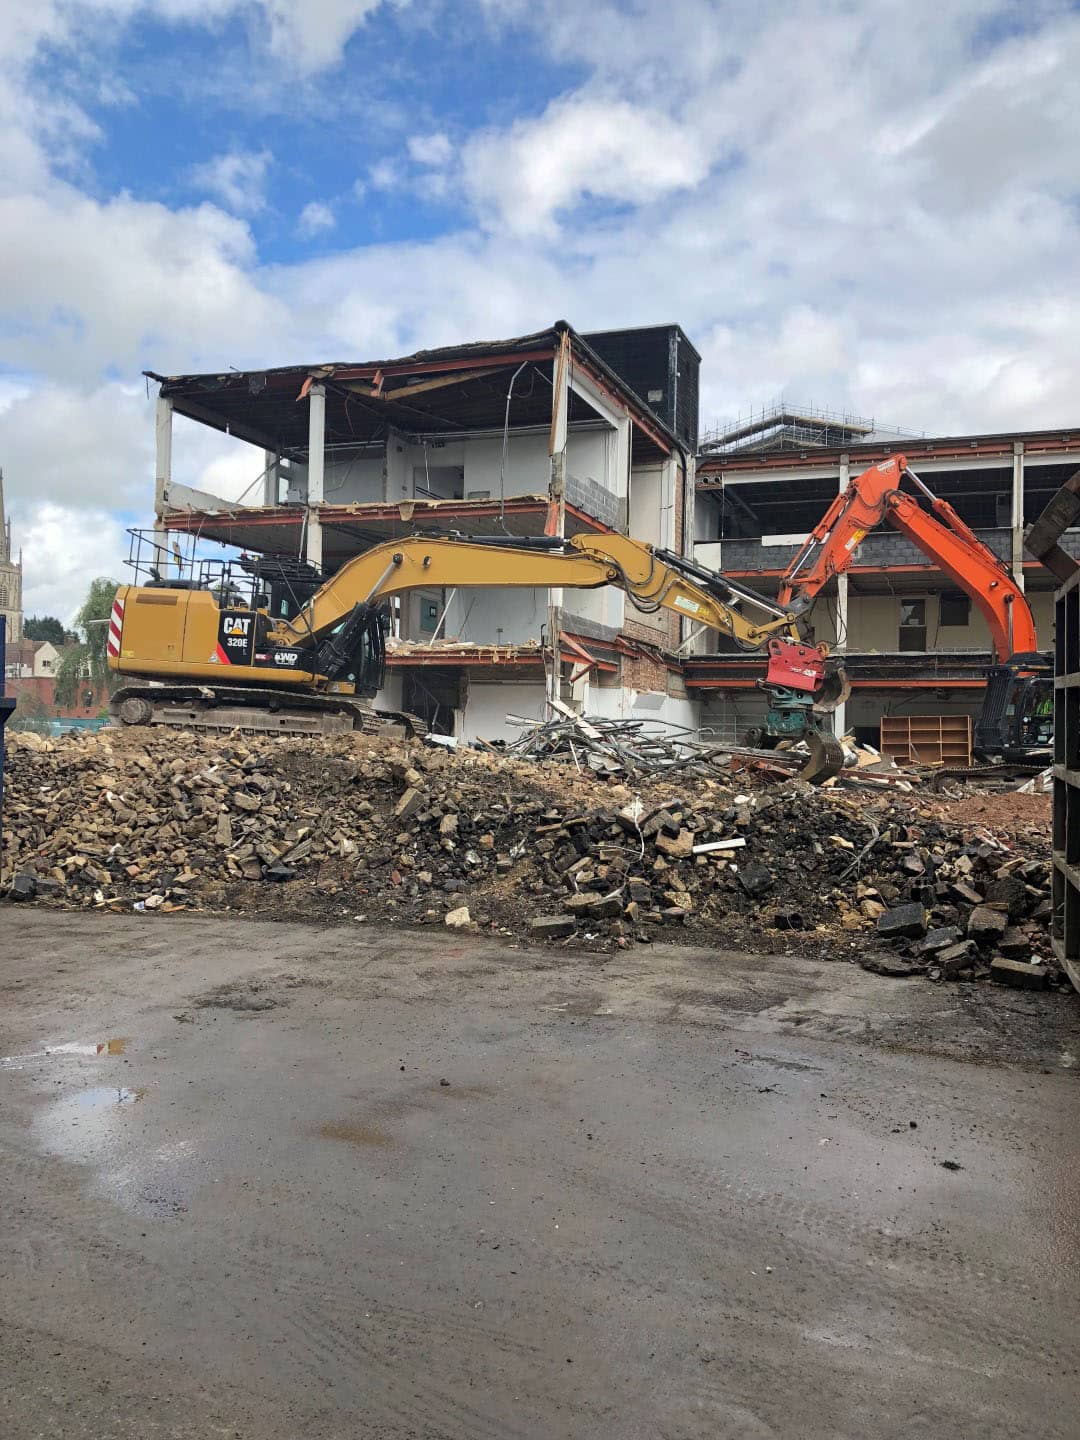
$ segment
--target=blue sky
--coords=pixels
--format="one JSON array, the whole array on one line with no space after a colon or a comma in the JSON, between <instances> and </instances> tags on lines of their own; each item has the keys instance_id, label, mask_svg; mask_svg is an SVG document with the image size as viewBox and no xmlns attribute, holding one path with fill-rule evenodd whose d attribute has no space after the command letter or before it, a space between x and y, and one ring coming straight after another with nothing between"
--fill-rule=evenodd
<instances>
[{"instance_id":1,"label":"blue sky","mask_svg":"<svg viewBox=\"0 0 1080 1440\"><path fill-rule=\"evenodd\" d=\"M540 115L551 100L584 76L582 67L559 65L541 52L518 24L496 25L478 11L464 11L448 25L447 14L419 6L379 6L351 36L331 69L283 79L278 65L269 72L256 17L238 12L211 26L145 14L123 28L99 55L119 96L85 85L85 58L72 58L63 46L47 46L36 59L36 82L84 91L83 108L101 132L90 157L94 190L102 198L126 188L134 197L177 206L208 198L245 213L264 263L293 263L310 254L383 241L428 238L468 219L461 195L452 187L444 194L420 186L404 190L396 182L437 168L414 159L407 142L443 136L450 145L478 130ZM238 169L239 189L216 190L205 168L224 157L256 162ZM308 204L327 208L320 227L298 223ZM237 203L245 183L252 199L247 209Z\"/></svg>"},{"instance_id":2,"label":"blue sky","mask_svg":"<svg viewBox=\"0 0 1080 1440\"><path fill-rule=\"evenodd\" d=\"M140 373L394 355L427 345L521 333L565 317L582 329L678 319L701 351L706 424L780 395L927 432L1077 424L1080 84L1080 16L1068 0L504 0L38 0L0 6L0 454L11 515L27 554L27 604L71 612L91 574L117 570L126 517L144 515L152 490L152 402ZM177 434L180 477L226 494L243 490L249 459L195 427Z\"/></svg>"}]
</instances>

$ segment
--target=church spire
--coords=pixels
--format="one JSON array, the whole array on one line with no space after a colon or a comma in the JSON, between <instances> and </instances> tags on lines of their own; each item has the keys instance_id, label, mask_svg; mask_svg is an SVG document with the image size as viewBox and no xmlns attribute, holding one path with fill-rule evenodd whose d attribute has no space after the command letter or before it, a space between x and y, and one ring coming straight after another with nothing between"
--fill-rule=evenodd
<instances>
[{"instance_id":1,"label":"church spire","mask_svg":"<svg viewBox=\"0 0 1080 1440\"><path fill-rule=\"evenodd\" d=\"M10 546L11 542L10 527L5 514L3 484L3 470L0 466L0 561L10 561Z\"/></svg>"}]
</instances>

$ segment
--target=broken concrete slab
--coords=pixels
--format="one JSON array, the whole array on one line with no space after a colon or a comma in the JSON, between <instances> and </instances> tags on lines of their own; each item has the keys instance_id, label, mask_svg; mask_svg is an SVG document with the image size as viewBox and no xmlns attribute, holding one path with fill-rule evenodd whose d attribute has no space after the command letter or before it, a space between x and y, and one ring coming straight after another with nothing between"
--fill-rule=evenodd
<instances>
[{"instance_id":1,"label":"broken concrete slab","mask_svg":"<svg viewBox=\"0 0 1080 1440\"><path fill-rule=\"evenodd\" d=\"M968 918L967 935L981 945L989 947L997 944L1004 936L1008 927L1008 917L1006 913L986 905L980 905L974 908Z\"/></svg>"},{"instance_id":2,"label":"broken concrete slab","mask_svg":"<svg viewBox=\"0 0 1080 1440\"><path fill-rule=\"evenodd\" d=\"M938 951L932 958L932 962L946 975L952 976L962 970L978 964L980 959L980 953L978 947L972 939L961 940Z\"/></svg>"},{"instance_id":3,"label":"broken concrete slab","mask_svg":"<svg viewBox=\"0 0 1080 1440\"><path fill-rule=\"evenodd\" d=\"M917 953L921 955L931 955L943 950L960 942L963 938L960 929L955 926L947 925L931 929L915 948Z\"/></svg>"},{"instance_id":4,"label":"broken concrete slab","mask_svg":"<svg viewBox=\"0 0 1080 1440\"><path fill-rule=\"evenodd\" d=\"M575 933L576 923L574 916L558 915L543 915L533 917L529 922L529 929L531 936L548 939L564 938Z\"/></svg>"},{"instance_id":5,"label":"broken concrete slab","mask_svg":"<svg viewBox=\"0 0 1080 1440\"><path fill-rule=\"evenodd\" d=\"M1024 989L1044 989L1048 981L1048 971L1046 966L1036 963L1029 963L995 955L991 962L990 971L991 979L998 983Z\"/></svg>"},{"instance_id":6,"label":"broken concrete slab","mask_svg":"<svg viewBox=\"0 0 1080 1440\"><path fill-rule=\"evenodd\" d=\"M29 901L34 899L39 891L35 877L31 874L24 872L15 876L11 883L9 894L9 898L16 901Z\"/></svg>"},{"instance_id":7,"label":"broken concrete slab","mask_svg":"<svg viewBox=\"0 0 1080 1440\"><path fill-rule=\"evenodd\" d=\"M1031 907L1028 887L1020 877L1013 875L1006 875L990 881L986 888L986 903L1005 910L1011 920L1022 918Z\"/></svg>"},{"instance_id":8,"label":"broken concrete slab","mask_svg":"<svg viewBox=\"0 0 1080 1440\"><path fill-rule=\"evenodd\" d=\"M909 903L892 908L878 918L876 927L878 936L885 939L912 938L920 938L926 935L928 922L926 908L920 903Z\"/></svg>"},{"instance_id":9,"label":"broken concrete slab","mask_svg":"<svg viewBox=\"0 0 1080 1440\"><path fill-rule=\"evenodd\" d=\"M395 819L404 819L408 818L421 808L424 800L424 795L422 791L414 787L408 787L395 806L392 813Z\"/></svg>"}]
</instances>

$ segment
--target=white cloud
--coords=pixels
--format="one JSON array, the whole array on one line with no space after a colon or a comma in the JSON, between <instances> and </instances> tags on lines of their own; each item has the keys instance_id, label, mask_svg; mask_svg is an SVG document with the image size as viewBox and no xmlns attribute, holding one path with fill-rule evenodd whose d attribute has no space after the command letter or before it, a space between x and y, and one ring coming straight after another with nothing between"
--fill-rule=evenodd
<instances>
[{"instance_id":1,"label":"white cloud","mask_svg":"<svg viewBox=\"0 0 1080 1440\"><path fill-rule=\"evenodd\" d=\"M407 8L411 0L277 0L36 0L31 4L10 0L0 7L0 55L28 55L44 41L62 45L98 31L110 23L120 25L142 15L151 15L173 25L218 25L236 15L253 14L256 20L256 37L284 67L307 76L340 63L346 44L384 4L399 9Z\"/></svg>"},{"instance_id":2,"label":"white cloud","mask_svg":"<svg viewBox=\"0 0 1080 1440\"><path fill-rule=\"evenodd\" d=\"M447 135L441 131L426 135L418 135L407 138L407 147L410 158L418 164L429 167L438 168L448 164L453 154L453 148Z\"/></svg>"},{"instance_id":3,"label":"white cloud","mask_svg":"<svg viewBox=\"0 0 1080 1440\"><path fill-rule=\"evenodd\" d=\"M84 389L57 383L28 381L11 388L0 406L0 455L3 459L5 498L16 525L45 497L68 510L87 509L139 510L152 503L153 463L153 406L142 384L107 383Z\"/></svg>"},{"instance_id":4,"label":"white cloud","mask_svg":"<svg viewBox=\"0 0 1080 1440\"><path fill-rule=\"evenodd\" d=\"M334 228L337 223L333 208L327 203L319 201L311 201L304 206L298 218L298 229L301 236L310 237Z\"/></svg>"},{"instance_id":5,"label":"white cloud","mask_svg":"<svg viewBox=\"0 0 1080 1440\"><path fill-rule=\"evenodd\" d=\"M244 500L248 503L261 503L263 474L265 462L262 450L175 413L173 421L173 451L172 480L228 500Z\"/></svg>"},{"instance_id":6,"label":"white cloud","mask_svg":"<svg viewBox=\"0 0 1080 1440\"><path fill-rule=\"evenodd\" d=\"M554 102L537 121L517 121L508 132L492 132L473 138L464 149L464 183L482 218L521 235L539 229L552 233L555 215L589 197L629 204L643 205L702 182L709 170L709 147L703 135L663 113L618 98L584 95Z\"/></svg>"},{"instance_id":7,"label":"white cloud","mask_svg":"<svg viewBox=\"0 0 1080 1440\"><path fill-rule=\"evenodd\" d=\"M251 273L256 254L245 224L208 205L177 211L122 195L102 204L69 186L51 185L41 193L0 197L0 249L5 277L4 327L0 328L0 363L91 381L109 366L129 372L149 363L152 369L211 368L265 358L275 330L287 335L286 318Z\"/></svg>"},{"instance_id":8,"label":"white cloud","mask_svg":"<svg viewBox=\"0 0 1080 1440\"><path fill-rule=\"evenodd\" d=\"M17 540L23 547L23 602L25 614L53 614L69 625L83 602L91 579L100 575L120 581L131 577L124 563L127 553L127 538L123 526L109 510L75 511L49 501L34 506L26 522L18 528Z\"/></svg>"},{"instance_id":9,"label":"white cloud","mask_svg":"<svg viewBox=\"0 0 1080 1440\"><path fill-rule=\"evenodd\" d=\"M383 0L303 0L302 5L295 0L261 0L269 26L269 41L271 52L280 59L287 60L303 73L311 73L337 64L341 59L344 48L354 33L381 4ZM399 6L408 0L394 0Z\"/></svg>"},{"instance_id":10,"label":"white cloud","mask_svg":"<svg viewBox=\"0 0 1080 1440\"><path fill-rule=\"evenodd\" d=\"M399 169L395 163L388 159L382 159L371 165L368 174L368 179L371 186L380 190L390 190L396 188L402 179Z\"/></svg>"},{"instance_id":11,"label":"white cloud","mask_svg":"<svg viewBox=\"0 0 1080 1440\"><path fill-rule=\"evenodd\" d=\"M189 172L189 178L192 185L219 200L230 210L240 215L255 215L266 205L265 189L273 157L267 149L258 152L235 150L217 155L205 162L192 166Z\"/></svg>"}]
</instances>

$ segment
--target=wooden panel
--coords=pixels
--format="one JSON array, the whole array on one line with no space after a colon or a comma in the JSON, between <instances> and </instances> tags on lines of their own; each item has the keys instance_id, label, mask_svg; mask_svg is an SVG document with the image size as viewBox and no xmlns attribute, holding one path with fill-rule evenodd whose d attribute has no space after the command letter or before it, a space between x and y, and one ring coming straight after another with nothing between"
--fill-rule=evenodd
<instances>
[{"instance_id":1,"label":"wooden panel","mask_svg":"<svg viewBox=\"0 0 1080 1440\"><path fill-rule=\"evenodd\" d=\"M881 717L880 749L899 764L943 765L949 767L964 767L972 764L972 723L969 715L953 715L937 716L916 715Z\"/></svg>"}]
</instances>

